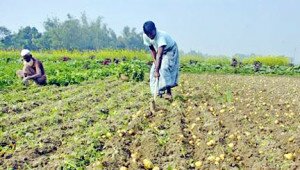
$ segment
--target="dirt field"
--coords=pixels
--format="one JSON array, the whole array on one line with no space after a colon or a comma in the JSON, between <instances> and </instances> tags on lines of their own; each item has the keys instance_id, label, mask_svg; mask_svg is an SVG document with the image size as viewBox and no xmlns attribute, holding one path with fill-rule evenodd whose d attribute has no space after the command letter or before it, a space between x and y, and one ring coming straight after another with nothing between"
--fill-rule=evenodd
<instances>
[{"instance_id":1,"label":"dirt field","mask_svg":"<svg viewBox=\"0 0 300 170\"><path fill-rule=\"evenodd\" d=\"M3 169L11 168L20 169L53 169L57 168L70 169L110 169L114 170L123 167L130 169L146 169L142 160L146 159L161 169L175 170L196 169L300 169L300 79L295 77L275 77L224 75L204 75L182 74L180 78L180 86L175 88L173 103L158 98L159 112L151 113L149 107L149 102L151 98L147 81L140 83L124 82L112 78L63 87L48 86L38 87L32 85L30 89L19 89L0 92L0 164Z\"/></svg>"}]
</instances>

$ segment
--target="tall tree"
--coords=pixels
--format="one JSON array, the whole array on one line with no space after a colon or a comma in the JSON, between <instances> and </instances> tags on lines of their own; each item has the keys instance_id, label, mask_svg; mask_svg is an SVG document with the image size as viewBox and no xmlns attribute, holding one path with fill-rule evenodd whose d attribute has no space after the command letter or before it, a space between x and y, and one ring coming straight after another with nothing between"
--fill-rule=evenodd
<instances>
[{"instance_id":1,"label":"tall tree","mask_svg":"<svg viewBox=\"0 0 300 170\"><path fill-rule=\"evenodd\" d=\"M145 49L145 46L143 44L142 33L137 33L135 28L130 29L130 27L126 26L125 26L123 30L122 36L120 37L119 38L119 46L122 48L130 49L134 50Z\"/></svg>"},{"instance_id":2,"label":"tall tree","mask_svg":"<svg viewBox=\"0 0 300 170\"><path fill-rule=\"evenodd\" d=\"M7 27L1 26L0 27L0 39L2 39L11 34L11 31L6 28Z\"/></svg>"},{"instance_id":3,"label":"tall tree","mask_svg":"<svg viewBox=\"0 0 300 170\"><path fill-rule=\"evenodd\" d=\"M142 33L137 33L136 29L128 27L129 26L124 27L122 34L118 37L115 32L104 23L102 21L102 17L98 17L96 20L89 22L87 17L84 12L79 19L74 17L69 14L68 13L66 21L61 21L57 18L49 18L44 22L44 26L45 30L43 34L38 32L37 28L28 26L20 29L17 33L12 34L9 30L4 27L0 27L0 38L1 42L0 44L0 48L13 48L17 49L22 48L27 48L32 50L43 49L66 49L71 50L75 49L84 50L112 49L128 49L137 50L147 48L143 45L142 38Z\"/></svg>"},{"instance_id":4,"label":"tall tree","mask_svg":"<svg viewBox=\"0 0 300 170\"><path fill-rule=\"evenodd\" d=\"M12 43L12 38L11 31L6 28L7 27L1 26L0 27L0 47L1 49L9 47Z\"/></svg>"},{"instance_id":5,"label":"tall tree","mask_svg":"<svg viewBox=\"0 0 300 170\"><path fill-rule=\"evenodd\" d=\"M38 44L39 39L41 38L42 34L38 32L38 30L34 27L27 26L27 27L19 29L18 33L13 35L12 38L13 44L12 42L12 47L16 49L25 48L33 50L37 50L39 49Z\"/></svg>"}]
</instances>

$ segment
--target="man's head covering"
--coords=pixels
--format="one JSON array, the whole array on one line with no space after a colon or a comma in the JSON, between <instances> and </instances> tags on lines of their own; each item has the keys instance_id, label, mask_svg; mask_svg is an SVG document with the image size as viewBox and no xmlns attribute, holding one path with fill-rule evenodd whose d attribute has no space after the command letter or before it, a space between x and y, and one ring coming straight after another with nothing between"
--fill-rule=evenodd
<instances>
[{"instance_id":1,"label":"man's head covering","mask_svg":"<svg viewBox=\"0 0 300 170\"><path fill-rule=\"evenodd\" d=\"M23 49L21 52L21 56L24 57L25 55L29 55L30 53L31 52L27 49Z\"/></svg>"},{"instance_id":2,"label":"man's head covering","mask_svg":"<svg viewBox=\"0 0 300 170\"><path fill-rule=\"evenodd\" d=\"M143 28L144 33L147 34L151 33L153 30L157 30L156 29L154 22L150 21L148 21L144 23Z\"/></svg>"}]
</instances>

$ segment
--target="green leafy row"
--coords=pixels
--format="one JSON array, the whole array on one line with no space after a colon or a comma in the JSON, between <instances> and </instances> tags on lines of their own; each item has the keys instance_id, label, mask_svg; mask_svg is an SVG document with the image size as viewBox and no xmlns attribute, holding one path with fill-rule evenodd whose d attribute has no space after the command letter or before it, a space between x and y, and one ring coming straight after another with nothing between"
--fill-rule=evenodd
<instances>
[{"instance_id":1,"label":"green leafy row","mask_svg":"<svg viewBox=\"0 0 300 170\"><path fill-rule=\"evenodd\" d=\"M47 51L33 52L34 55L43 62L46 72L48 80L48 84L52 85L65 86L72 84L77 84L83 81L89 80L102 79L109 76L116 76L124 80L133 81L142 81L144 78L144 73L149 71L149 66L146 64L150 64L151 57L144 51L116 50L88 51L77 51L57 50L55 51ZM230 58L220 57L206 58L194 56L181 56L181 72L200 73L206 72L211 73L238 74L254 74L281 75L300 75L300 66L292 66L287 65L288 61L283 57L260 57L245 59L245 62L235 67L230 66ZM9 87L22 86L22 81L18 79L15 73L22 68L22 62L18 51L6 51L2 50L0 53L0 90ZM255 71L252 60L260 61L262 65L259 69ZM272 60L276 61L277 65L273 65Z\"/></svg>"},{"instance_id":2,"label":"green leafy row","mask_svg":"<svg viewBox=\"0 0 300 170\"><path fill-rule=\"evenodd\" d=\"M117 64L115 63L110 63L106 65L103 65L102 60L95 60L91 59L87 60L72 60L66 61L53 61L45 60L43 63L46 71L48 84L51 85L66 86L72 84L77 84L81 82L89 80L102 79L109 76L117 76L126 75L128 81L142 81L144 78L144 72L148 69L147 65L139 60L135 60L122 62ZM5 61L1 60L0 63L0 69L3 70L0 74L0 89L4 89L6 87L12 87L21 86L22 82L16 75L16 70L21 69L22 67L21 63L16 61L10 62Z\"/></svg>"},{"instance_id":3,"label":"green leafy row","mask_svg":"<svg viewBox=\"0 0 300 170\"><path fill-rule=\"evenodd\" d=\"M182 64L181 67L181 71L185 72L198 73L202 73L206 72L211 73L215 73L236 74L257 74L278 75L300 75L300 66L282 66L278 65L272 66L262 65L257 72L256 70L255 72L254 66L249 64L236 67L233 67L229 65L214 65L203 63L193 64L195 65L187 64Z\"/></svg>"}]
</instances>

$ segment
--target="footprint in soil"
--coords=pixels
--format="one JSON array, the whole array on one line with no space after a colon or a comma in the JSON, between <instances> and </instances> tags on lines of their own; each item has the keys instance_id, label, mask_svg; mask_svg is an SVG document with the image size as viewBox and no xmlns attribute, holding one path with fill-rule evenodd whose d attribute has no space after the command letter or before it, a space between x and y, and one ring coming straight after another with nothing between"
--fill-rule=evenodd
<instances>
[{"instance_id":1,"label":"footprint in soil","mask_svg":"<svg viewBox=\"0 0 300 170\"><path fill-rule=\"evenodd\" d=\"M46 139L43 139L39 142L41 142L45 145L43 147L39 148L35 148L34 153L38 155L42 155L53 152L57 150L57 146L58 147L62 144L61 141L49 138L44 138Z\"/></svg>"},{"instance_id":2,"label":"footprint in soil","mask_svg":"<svg viewBox=\"0 0 300 170\"><path fill-rule=\"evenodd\" d=\"M49 146L44 146L41 148L36 148L35 150L35 154L42 155L53 152L57 150L57 147L55 145L51 144L47 145Z\"/></svg>"},{"instance_id":3,"label":"footprint in soil","mask_svg":"<svg viewBox=\"0 0 300 170\"><path fill-rule=\"evenodd\" d=\"M2 113L9 113L9 109L10 110L8 106L4 106L6 107L2 107L2 110L1 108Z\"/></svg>"},{"instance_id":4,"label":"footprint in soil","mask_svg":"<svg viewBox=\"0 0 300 170\"><path fill-rule=\"evenodd\" d=\"M25 162L24 161L14 160L13 164L12 165L13 169L23 169L25 164Z\"/></svg>"},{"instance_id":5,"label":"footprint in soil","mask_svg":"<svg viewBox=\"0 0 300 170\"><path fill-rule=\"evenodd\" d=\"M9 136L6 140L5 138L5 141L0 141L0 146L3 147L7 147L11 149L14 149L16 146L16 141L15 140L10 138Z\"/></svg>"}]
</instances>

